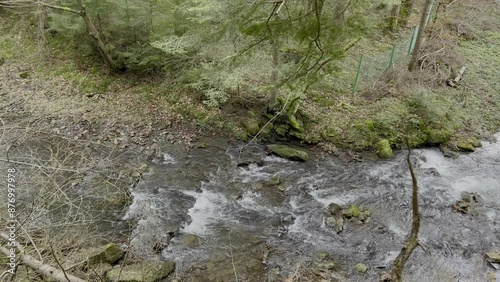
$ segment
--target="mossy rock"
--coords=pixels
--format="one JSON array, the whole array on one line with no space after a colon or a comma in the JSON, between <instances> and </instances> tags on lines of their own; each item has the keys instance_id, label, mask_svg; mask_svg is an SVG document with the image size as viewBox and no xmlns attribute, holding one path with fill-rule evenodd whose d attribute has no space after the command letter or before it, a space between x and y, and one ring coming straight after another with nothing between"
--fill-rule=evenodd
<instances>
[{"instance_id":1,"label":"mossy rock","mask_svg":"<svg viewBox=\"0 0 500 282\"><path fill-rule=\"evenodd\" d=\"M92 265L95 264L107 263L112 264L121 259L125 252L113 243L106 244L107 245L89 250L84 254L85 258L85 261Z\"/></svg>"},{"instance_id":2,"label":"mossy rock","mask_svg":"<svg viewBox=\"0 0 500 282\"><path fill-rule=\"evenodd\" d=\"M115 268L111 270L106 273L106 277L108 281L121 282L156 282L166 277L174 271L175 267L175 263L171 261L166 261L162 262L143 262L123 267L124 268Z\"/></svg>"},{"instance_id":3,"label":"mossy rock","mask_svg":"<svg viewBox=\"0 0 500 282\"><path fill-rule=\"evenodd\" d=\"M260 126L258 122L258 121L253 120L249 120L242 123L247 133L251 136L255 136L260 130Z\"/></svg>"},{"instance_id":4,"label":"mossy rock","mask_svg":"<svg viewBox=\"0 0 500 282\"><path fill-rule=\"evenodd\" d=\"M475 147L470 143L466 141L458 141L456 144L456 146L459 150L467 152L473 152L475 151Z\"/></svg>"},{"instance_id":5,"label":"mossy rock","mask_svg":"<svg viewBox=\"0 0 500 282\"><path fill-rule=\"evenodd\" d=\"M360 213L360 211L358 207L356 205L352 204L353 205L350 205L344 213L344 216L347 218L355 218L359 217Z\"/></svg>"},{"instance_id":6,"label":"mossy rock","mask_svg":"<svg viewBox=\"0 0 500 282\"><path fill-rule=\"evenodd\" d=\"M279 135L284 137L285 136L286 136L289 130L289 126L285 125L279 125L274 128L274 131Z\"/></svg>"},{"instance_id":7,"label":"mossy rock","mask_svg":"<svg viewBox=\"0 0 500 282\"><path fill-rule=\"evenodd\" d=\"M305 161L309 160L309 156L307 152L297 149L291 147L286 145L268 145L267 148L269 150L275 154L283 158L285 158L291 160L301 161Z\"/></svg>"},{"instance_id":8,"label":"mossy rock","mask_svg":"<svg viewBox=\"0 0 500 282\"><path fill-rule=\"evenodd\" d=\"M377 155L381 158L389 158L393 156L393 152L390 145L389 141L386 139L382 139L384 140L379 141L376 146L377 146Z\"/></svg>"},{"instance_id":9,"label":"mossy rock","mask_svg":"<svg viewBox=\"0 0 500 282\"><path fill-rule=\"evenodd\" d=\"M358 273L366 273L368 269L368 265L367 267L366 265L362 263L359 263L355 265L355 268Z\"/></svg>"},{"instance_id":10,"label":"mossy rock","mask_svg":"<svg viewBox=\"0 0 500 282\"><path fill-rule=\"evenodd\" d=\"M29 73L27 72L23 72L19 74L19 77L23 79L25 79L29 77Z\"/></svg>"},{"instance_id":11,"label":"mossy rock","mask_svg":"<svg viewBox=\"0 0 500 282\"><path fill-rule=\"evenodd\" d=\"M445 129L435 130L436 129L432 129L428 131L428 137L427 142L433 144L442 144L448 142L450 138L451 138L453 133Z\"/></svg>"},{"instance_id":12,"label":"mossy rock","mask_svg":"<svg viewBox=\"0 0 500 282\"><path fill-rule=\"evenodd\" d=\"M266 182L266 184L272 186L276 186L282 183L282 182L279 176L276 175L271 178L271 179Z\"/></svg>"},{"instance_id":13,"label":"mossy rock","mask_svg":"<svg viewBox=\"0 0 500 282\"><path fill-rule=\"evenodd\" d=\"M291 127L301 133L305 131L304 130L302 122L297 119L295 115L289 115L288 118L289 123Z\"/></svg>"},{"instance_id":14,"label":"mossy rock","mask_svg":"<svg viewBox=\"0 0 500 282\"><path fill-rule=\"evenodd\" d=\"M466 141L476 148L478 148L482 147L482 143L477 138L473 137L469 139Z\"/></svg>"}]
</instances>

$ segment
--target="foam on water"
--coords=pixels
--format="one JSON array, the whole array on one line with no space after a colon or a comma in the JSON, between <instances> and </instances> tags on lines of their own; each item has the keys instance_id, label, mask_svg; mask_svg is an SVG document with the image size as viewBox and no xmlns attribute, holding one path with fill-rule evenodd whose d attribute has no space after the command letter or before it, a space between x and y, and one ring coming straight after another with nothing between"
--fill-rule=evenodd
<instances>
[{"instance_id":1,"label":"foam on water","mask_svg":"<svg viewBox=\"0 0 500 282\"><path fill-rule=\"evenodd\" d=\"M204 189L203 188L201 193L190 191L184 191L184 193L193 197L197 200L196 201L192 208L188 209L188 214L191 218L191 222L184 227L184 232L199 235L203 235L207 234L211 230L206 226L214 222L223 217L223 213L222 208L228 201L222 194L218 193L210 192Z\"/></svg>"}]
</instances>

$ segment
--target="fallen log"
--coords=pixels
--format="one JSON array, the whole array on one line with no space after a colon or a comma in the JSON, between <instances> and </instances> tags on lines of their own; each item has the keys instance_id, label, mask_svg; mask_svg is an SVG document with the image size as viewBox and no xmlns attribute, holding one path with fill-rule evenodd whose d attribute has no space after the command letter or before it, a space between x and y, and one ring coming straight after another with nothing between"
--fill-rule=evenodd
<instances>
[{"instance_id":1,"label":"fallen log","mask_svg":"<svg viewBox=\"0 0 500 282\"><path fill-rule=\"evenodd\" d=\"M20 262L25 265L32 269L36 272L47 277L59 282L88 282L85 280L81 279L49 265L45 264L30 256L31 255L24 254L24 249L16 241L15 247L19 252L17 256ZM7 256L10 256L10 251L6 248L0 245L0 251ZM0 237L4 239L8 239L8 235L0 231Z\"/></svg>"}]
</instances>

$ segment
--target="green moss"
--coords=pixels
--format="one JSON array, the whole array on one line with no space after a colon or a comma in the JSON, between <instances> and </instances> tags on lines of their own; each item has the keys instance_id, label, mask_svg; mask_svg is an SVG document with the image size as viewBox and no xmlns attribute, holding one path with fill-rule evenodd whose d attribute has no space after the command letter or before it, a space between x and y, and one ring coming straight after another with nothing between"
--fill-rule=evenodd
<instances>
[{"instance_id":1,"label":"green moss","mask_svg":"<svg viewBox=\"0 0 500 282\"><path fill-rule=\"evenodd\" d=\"M286 158L292 160L306 161L310 158L307 152L288 146L284 145L268 145L267 148L272 152L280 156L281 157Z\"/></svg>"},{"instance_id":2,"label":"green moss","mask_svg":"<svg viewBox=\"0 0 500 282\"><path fill-rule=\"evenodd\" d=\"M449 141L453 134L454 133L446 129L429 129L427 133L428 135L428 139L427 141L432 144L441 144L445 143Z\"/></svg>"},{"instance_id":3,"label":"green moss","mask_svg":"<svg viewBox=\"0 0 500 282\"><path fill-rule=\"evenodd\" d=\"M475 151L475 147L470 143L466 141L460 141L456 143L457 148L462 151L473 152Z\"/></svg>"},{"instance_id":4,"label":"green moss","mask_svg":"<svg viewBox=\"0 0 500 282\"><path fill-rule=\"evenodd\" d=\"M393 156L393 154L389 141L385 139L383 139L377 143L377 155L382 158L389 158Z\"/></svg>"}]
</instances>

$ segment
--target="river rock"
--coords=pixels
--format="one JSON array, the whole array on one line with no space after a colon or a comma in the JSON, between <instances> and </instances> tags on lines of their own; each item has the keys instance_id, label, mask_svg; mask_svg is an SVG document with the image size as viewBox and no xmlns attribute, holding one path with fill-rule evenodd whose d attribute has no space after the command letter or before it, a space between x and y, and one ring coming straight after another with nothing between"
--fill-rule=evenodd
<instances>
[{"instance_id":1,"label":"river rock","mask_svg":"<svg viewBox=\"0 0 500 282\"><path fill-rule=\"evenodd\" d=\"M467 192L463 191L465 192L461 192L461 197L463 201L467 203L471 203L471 193Z\"/></svg>"},{"instance_id":2,"label":"river rock","mask_svg":"<svg viewBox=\"0 0 500 282\"><path fill-rule=\"evenodd\" d=\"M355 265L355 268L357 272L362 273L366 273L367 269L368 271L368 266L366 266L366 265L362 263L359 263Z\"/></svg>"},{"instance_id":3,"label":"river rock","mask_svg":"<svg viewBox=\"0 0 500 282\"><path fill-rule=\"evenodd\" d=\"M107 263L112 264L122 258L125 252L113 243L110 243L101 247L93 248L89 250L84 253L84 260L91 264L91 265L96 264Z\"/></svg>"},{"instance_id":4,"label":"river rock","mask_svg":"<svg viewBox=\"0 0 500 282\"><path fill-rule=\"evenodd\" d=\"M455 152L448 148L443 146L441 146L440 149L444 156L449 158L453 158L455 159L459 157L459 153Z\"/></svg>"},{"instance_id":5,"label":"river rock","mask_svg":"<svg viewBox=\"0 0 500 282\"><path fill-rule=\"evenodd\" d=\"M286 145L268 145L267 148L269 150L280 157L292 160L301 161L306 161L310 158L307 152L297 149L291 147Z\"/></svg>"},{"instance_id":6,"label":"river rock","mask_svg":"<svg viewBox=\"0 0 500 282\"><path fill-rule=\"evenodd\" d=\"M389 141L387 139L383 139L376 144L377 150L377 155L381 158L389 158L393 156L393 152L390 145Z\"/></svg>"},{"instance_id":7,"label":"river rock","mask_svg":"<svg viewBox=\"0 0 500 282\"><path fill-rule=\"evenodd\" d=\"M123 267L124 268L115 268L111 270L106 273L106 277L108 281L121 282L154 282L159 281L167 276L174 271L175 267L175 263L171 261L165 261L163 262L143 262Z\"/></svg>"},{"instance_id":8,"label":"river rock","mask_svg":"<svg viewBox=\"0 0 500 282\"><path fill-rule=\"evenodd\" d=\"M266 184L272 186L276 186L282 183L280 177L276 175L274 175L271 179L266 182Z\"/></svg>"},{"instance_id":9,"label":"river rock","mask_svg":"<svg viewBox=\"0 0 500 282\"><path fill-rule=\"evenodd\" d=\"M478 148L482 147L482 143L476 138L473 137L467 140L467 142L471 144L473 146L477 148Z\"/></svg>"},{"instance_id":10,"label":"river rock","mask_svg":"<svg viewBox=\"0 0 500 282\"><path fill-rule=\"evenodd\" d=\"M342 209L340 205L337 204L332 202L332 203L329 204L327 208L329 213L334 216L338 214L339 214Z\"/></svg>"},{"instance_id":11,"label":"river rock","mask_svg":"<svg viewBox=\"0 0 500 282\"><path fill-rule=\"evenodd\" d=\"M357 218L360 214L360 211L358 207L357 206L352 204L353 205L350 205L344 213L344 216L349 219L355 217L353 218Z\"/></svg>"},{"instance_id":12,"label":"river rock","mask_svg":"<svg viewBox=\"0 0 500 282\"><path fill-rule=\"evenodd\" d=\"M494 251L487 253L486 252L486 257L489 262L494 263L500 263L500 250L496 250L498 251Z\"/></svg>"},{"instance_id":13,"label":"river rock","mask_svg":"<svg viewBox=\"0 0 500 282\"><path fill-rule=\"evenodd\" d=\"M460 141L456 143L457 148L462 151L470 152L474 152L475 151L475 147L470 143L465 141Z\"/></svg>"},{"instance_id":14,"label":"river rock","mask_svg":"<svg viewBox=\"0 0 500 282\"><path fill-rule=\"evenodd\" d=\"M192 234L186 234L181 240L184 245L189 247L193 247L198 245L199 244L201 240L199 239L201 238L196 235Z\"/></svg>"},{"instance_id":15,"label":"river rock","mask_svg":"<svg viewBox=\"0 0 500 282\"><path fill-rule=\"evenodd\" d=\"M317 257L319 261L324 261L328 259L329 259L330 255L328 252L323 250L323 251L318 252Z\"/></svg>"}]
</instances>

